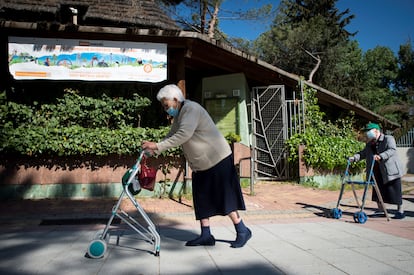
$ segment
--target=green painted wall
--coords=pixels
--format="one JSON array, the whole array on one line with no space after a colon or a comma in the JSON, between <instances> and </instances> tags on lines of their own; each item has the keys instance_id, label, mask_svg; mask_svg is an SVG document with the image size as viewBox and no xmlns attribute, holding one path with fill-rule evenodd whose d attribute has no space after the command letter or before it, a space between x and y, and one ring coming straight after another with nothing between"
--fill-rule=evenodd
<instances>
[{"instance_id":1,"label":"green painted wall","mask_svg":"<svg viewBox=\"0 0 414 275\"><path fill-rule=\"evenodd\" d=\"M343 180L343 174L326 174L324 175L319 175L300 177L300 178L299 182L303 184L309 184L318 188L335 190L340 188L342 184ZM359 181L363 181L365 177L365 174L357 174L350 177L350 180Z\"/></svg>"},{"instance_id":2,"label":"green painted wall","mask_svg":"<svg viewBox=\"0 0 414 275\"><path fill-rule=\"evenodd\" d=\"M20 184L7 184L0 185L0 200L15 199L45 199L68 198L75 199L98 198L115 198L119 197L122 191L122 185L119 183L108 183L98 184L91 183L89 184L48 184L44 185L36 184L31 185L27 184L24 185ZM142 190L136 197L155 197L160 195L160 184L156 183L154 191ZM171 187L174 187L171 194L175 195L179 195L179 192L183 185L183 182L178 182L173 186L171 185L167 190L167 194L171 191ZM187 181L186 186L186 193L191 194L191 182Z\"/></svg>"},{"instance_id":3,"label":"green painted wall","mask_svg":"<svg viewBox=\"0 0 414 275\"><path fill-rule=\"evenodd\" d=\"M213 120L216 124L218 128L224 135L228 133L239 133L238 124L238 98L211 98L209 99L205 99L204 104L206 109L210 114Z\"/></svg>"},{"instance_id":4,"label":"green painted wall","mask_svg":"<svg viewBox=\"0 0 414 275\"><path fill-rule=\"evenodd\" d=\"M250 91L247 82L243 73L237 73L235 74L223 75L205 78L202 81L202 94L203 104L217 125L222 134L225 135L230 132L237 133L241 138L241 143L250 146L249 113L247 107L247 103L250 102Z\"/></svg>"}]
</instances>

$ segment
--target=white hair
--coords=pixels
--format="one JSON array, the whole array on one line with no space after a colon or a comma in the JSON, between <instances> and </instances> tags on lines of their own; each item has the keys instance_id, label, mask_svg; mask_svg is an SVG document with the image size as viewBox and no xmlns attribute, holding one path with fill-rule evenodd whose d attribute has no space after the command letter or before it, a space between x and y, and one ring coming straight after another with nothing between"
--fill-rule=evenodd
<instances>
[{"instance_id":1,"label":"white hair","mask_svg":"<svg viewBox=\"0 0 414 275\"><path fill-rule=\"evenodd\" d=\"M160 101L164 98L165 98L169 100L173 100L175 97L179 102L183 102L185 99L180 88L176 85L172 84L168 85L167 85L160 89L156 97L158 101L162 102Z\"/></svg>"}]
</instances>

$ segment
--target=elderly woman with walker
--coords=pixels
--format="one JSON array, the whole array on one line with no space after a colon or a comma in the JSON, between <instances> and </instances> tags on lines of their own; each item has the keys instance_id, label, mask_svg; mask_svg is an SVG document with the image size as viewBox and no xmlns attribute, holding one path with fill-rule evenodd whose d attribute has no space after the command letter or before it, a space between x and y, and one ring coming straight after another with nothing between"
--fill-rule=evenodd
<instances>
[{"instance_id":1,"label":"elderly woman with walker","mask_svg":"<svg viewBox=\"0 0 414 275\"><path fill-rule=\"evenodd\" d=\"M364 129L367 139L367 143L363 150L349 158L350 161L359 161L362 159L366 159L367 167L371 167L373 161L374 161L373 172L381 195L385 203L397 205L397 211L393 218L394 219L404 219L405 215L403 207L401 179L402 175L402 166L399 159L396 148L396 143L394 137L390 135L386 135L382 133L379 125L375 123L368 123ZM379 210L375 211L374 216L384 216L384 211L379 202L378 195L374 191L372 194L372 200L377 202Z\"/></svg>"},{"instance_id":2,"label":"elderly woman with walker","mask_svg":"<svg viewBox=\"0 0 414 275\"><path fill-rule=\"evenodd\" d=\"M192 171L192 182L193 202L196 219L200 221L201 233L197 238L186 242L186 246L215 246L215 239L210 230L210 217L218 215L227 215L234 225L236 233L236 239L231 243L231 247L236 248L243 247L252 236L251 230L245 226L237 210L246 210L236 169L234 165L233 155L229 145L205 109L199 104L193 101L185 99L179 87L175 85L166 85L157 93L157 99L162 105L167 114L173 118L173 122L170 131L161 142L142 141L142 148L152 154L161 152L180 145Z\"/></svg>"}]
</instances>

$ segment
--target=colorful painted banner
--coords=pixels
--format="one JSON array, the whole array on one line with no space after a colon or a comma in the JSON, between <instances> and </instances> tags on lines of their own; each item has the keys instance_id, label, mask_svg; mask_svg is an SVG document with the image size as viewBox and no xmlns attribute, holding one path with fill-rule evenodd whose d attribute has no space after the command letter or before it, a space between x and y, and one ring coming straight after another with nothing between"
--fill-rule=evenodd
<instances>
[{"instance_id":1,"label":"colorful painted banner","mask_svg":"<svg viewBox=\"0 0 414 275\"><path fill-rule=\"evenodd\" d=\"M167 79L167 45L159 43L149 43L95 40L56 39L46 38L20 37L9 37L8 45L9 59L9 70L12 76L17 80L47 79L52 80L75 80L98 81L129 81L152 82L160 82Z\"/></svg>"}]
</instances>

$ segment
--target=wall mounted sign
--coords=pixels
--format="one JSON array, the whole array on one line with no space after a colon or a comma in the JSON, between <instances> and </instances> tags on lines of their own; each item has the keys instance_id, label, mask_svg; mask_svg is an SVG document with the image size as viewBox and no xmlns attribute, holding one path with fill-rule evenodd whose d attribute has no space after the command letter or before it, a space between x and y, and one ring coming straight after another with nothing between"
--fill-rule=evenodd
<instances>
[{"instance_id":1,"label":"wall mounted sign","mask_svg":"<svg viewBox=\"0 0 414 275\"><path fill-rule=\"evenodd\" d=\"M9 37L8 48L9 71L15 80L31 80L35 79L58 80L110 81L129 81L152 82L160 82L167 79L167 45L159 43L149 43L118 41L65 39L22 37Z\"/></svg>"}]
</instances>

